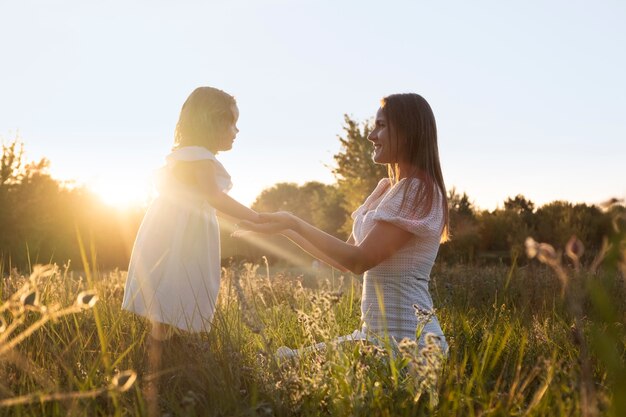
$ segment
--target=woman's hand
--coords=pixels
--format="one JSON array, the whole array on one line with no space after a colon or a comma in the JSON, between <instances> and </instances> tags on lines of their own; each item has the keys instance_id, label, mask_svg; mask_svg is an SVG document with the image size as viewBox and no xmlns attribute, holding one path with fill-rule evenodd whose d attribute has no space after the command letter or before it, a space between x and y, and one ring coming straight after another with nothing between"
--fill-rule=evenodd
<instances>
[{"instance_id":1,"label":"woman's hand","mask_svg":"<svg viewBox=\"0 0 626 417\"><path fill-rule=\"evenodd\" d=\"M239 223L239 227L242 229L254 232L266 234L275 234L289 229L296 230L298 223L298 218L287 212L278 212L274 213L263 213L259 214L259 223L255 223L247 221L243 221Z\"/></svg>"}]
</instances>

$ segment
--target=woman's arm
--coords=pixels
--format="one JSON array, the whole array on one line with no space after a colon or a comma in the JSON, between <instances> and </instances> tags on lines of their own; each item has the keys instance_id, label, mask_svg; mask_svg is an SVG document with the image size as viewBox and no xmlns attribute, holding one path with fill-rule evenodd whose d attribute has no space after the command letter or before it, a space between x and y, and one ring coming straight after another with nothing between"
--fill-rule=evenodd
<instances>
[{"instance_id":1,"label":"woman's arm","mask_svg":"<svg viewBox=\"0 0 626 417\"><path fill-rule=\"evenodd\" d=\"M190 162L193 172L195 183L200 191L211 205L217 210L231 217L252 222L258 222L259 218L258 213L243 205L238 202L218 188L215 178L216 177L214 164L208 160Z\"/></svg>"},{"instance_id":2,"label":"woman's arm","mask_svg":"<svg viewBox=\"0 0 626 417\"><path fill-rule=\"evenodd\" d=\"M284 230L281 234L286 237L303 250L321 261L343 272L347 272L349 270L337 262L333 259L329 257L296 232L292 230Z\"/></svg>"},{"instance_id":3,"label":"woman's arm","mask_svg":"<svg viewBox=\"0 0 626 417\"><path fill-rule=\"evenodd\" d=\"M357 245L342 241L313 226L301 219L289 213L281 212L269 214L260 214L262 224L252 224L248 222L243 222L239 225L247 229L263 233L276 233L287 229L291 229L314 247L325 255L354 273L359 274L377 265L392 255L411 239L412 234L388 222L378 221L364 240Z\"/></svg>"}]
</instances>

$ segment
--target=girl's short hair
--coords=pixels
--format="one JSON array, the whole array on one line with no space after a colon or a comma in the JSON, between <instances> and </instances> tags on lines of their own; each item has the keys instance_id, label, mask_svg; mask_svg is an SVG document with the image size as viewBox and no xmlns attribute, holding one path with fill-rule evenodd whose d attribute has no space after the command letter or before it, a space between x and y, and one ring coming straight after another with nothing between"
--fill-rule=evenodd
<instances>
[{"instance_id":1,"label":"girl's short hair","mask_svg":"<svg viewBox=\"0 0 626 417\"><path fill-rule=\"evenodd\" d=\"M175 131L174 149L186 146L202 146L210 149L214 148L217 135L234 122L234 115L231 108L236 104L234 97L221 90L211 87L197 87L189 96L182 107Z\"/></svg>"}]
</instances>

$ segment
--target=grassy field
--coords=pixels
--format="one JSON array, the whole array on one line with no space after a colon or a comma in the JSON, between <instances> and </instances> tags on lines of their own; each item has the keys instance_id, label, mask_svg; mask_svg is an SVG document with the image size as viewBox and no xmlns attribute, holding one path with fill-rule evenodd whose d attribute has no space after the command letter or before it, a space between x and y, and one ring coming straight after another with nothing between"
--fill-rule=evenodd
<instances>
[{"instance_id":1,"label":"grassy field","mask_svg":"<svg viewBox=\"0 0 626 417\"><path fill-rule=\"evenodd\" d=\"M524 267L491 266L479 267L438 265L433 272L431 287L439 318L450 343L450 354L445 361L431 345L421 351L412 343L383 347L353 343L306 355L296 362L277 362L274 353L279 346L301 347L350 333L359 327L360 277L323 274L319 276L271 273L264 266L240 265L225 269L219 307L209 335L182 334L160 344L149 339L147 322L120 310L125 272L77 274L65 269L37 269L30 277L13 274L3 280L0 349L0 416L80 416L84 415L149 416L306 416L329 415L405 416L424 415L449 416L528 416L626 415L625 316L625 283L619 272L606 268L594 274L566 269L567 290L561 295L562 282L553 270L534 261Z\"/></svg>"}]
</instances>

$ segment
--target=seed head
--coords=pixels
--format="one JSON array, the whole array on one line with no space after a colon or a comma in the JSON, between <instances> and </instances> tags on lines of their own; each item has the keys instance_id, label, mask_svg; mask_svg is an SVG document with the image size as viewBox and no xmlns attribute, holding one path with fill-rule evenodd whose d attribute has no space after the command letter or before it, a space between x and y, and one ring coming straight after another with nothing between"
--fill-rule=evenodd
<instances>
[{"instance_id":1,"label":"seed head","mask_svg":"<svg viewBox=\"0 0 626 417\"><path fill-rule=\"evenodd\" d=\"M551 264L557 263L559 256L553 246L549 244L545 243L541 243L538 245L537 256L538 260L542 262L542 263Z\"/></svg>"},{"instance_id":2,"label":"seed head","mask_svg":"<svg viewBox=\"0 0 626 417\"><path fill-rule=\"evenodd\" d=\"M32 289L28 291L21 295L20 300L21 304L25 307L34 307L39 305L39 295L36 289Z\"/></svg>"},{"instance_id":3,"label":"seed head","mask_svg":"<svg viewBox=\"0 0 626 417\"><path fill-rule=\"evenodd\" d=\"M525 241L526 255L531 259L536 257L540 262L548 264L557 264L560 256L556 251L552 245L545 243L539 243L535 241L532 237L527 237Z\"/></svg>"},{"instance_id":4,"label":"seed head","mask_svg":"<svg viewBox=\"0 0 626 417\"><path fill-rule=\"evenodd\" d=\"M131 388L135 381L136 381L137 375L133 370L127 370L120 373L113 377L111 385L111 388L116 390L120 392L124 392Z\"/></svg>"},{"instance_id":5,"label":"seed head","mask_svg":"<svg viewBox=\"0 0 626 417\"><path fill-rule=\"evenodd\" d=\"M93 308L97 301L98 301L98 297L95 291L91 290L86 291L81 291L78 295L76 301L77 306L83 309L88 309Z\"/></svg>"},{"instance_id":6,"label":"seed head","mask_svg":"<svg viewBox=\"0 0 626 417\"><path fill-rule=\"evenodd\" d=\"M620 199L613 197L601 203L600 204L601 207L605 209L608 209L612 207L614 205L621 204L625 201L622 199Z\"/></svg>"},{"instance_id":7,"label":"seed head","mask_svg":"<svg viewBox=\"0 0 626 417\"><path fill-rule=\"evenodd\" d=\"M570 259L576 263L578 263L584 252L584 246L582 242L574 235L568 240L565 249L565 253Z\"/></svg>"},{"instance_id":8,"label":"seed head","mask_svg":"<svg viewBox=\"0 0 626 417\"><path fill-rule=\"evenodd\" d=\"M533 258L537 255L538 247L538 243L531 237L527 237L525 241L526 255L527 253L528 258L532 259Z\"/></svg>"}]
</instances>

